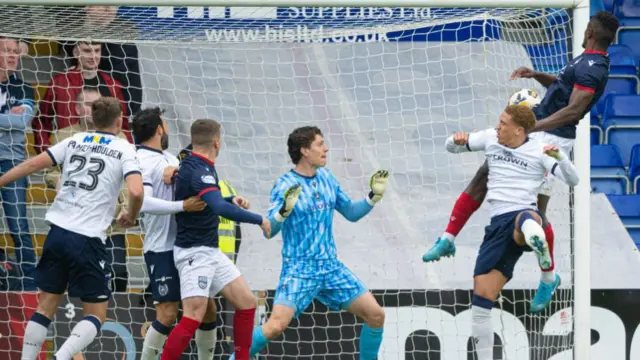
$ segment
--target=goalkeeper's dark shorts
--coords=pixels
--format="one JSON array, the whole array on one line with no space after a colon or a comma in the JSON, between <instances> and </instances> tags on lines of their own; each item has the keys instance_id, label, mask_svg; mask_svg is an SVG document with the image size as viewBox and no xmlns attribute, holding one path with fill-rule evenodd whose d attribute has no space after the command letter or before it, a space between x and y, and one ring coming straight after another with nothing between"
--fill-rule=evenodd
<instances>
[{"instance_id":1,"label":"goalkeeper's dark shorts","mask_svg":"<svg viewBox=\"0 0 640 360\"><path fill-rule=\"evenodd\" d=\"M513 271L517 262L525 251L532 251L528 246L520 246L515 243L513 236L516 224L516 218L519 213L528 210L524 209L499 215L491 218L489 225L485 227L485 235L477 256L474 272L474 276L483 275L488 273L492 270L499 270L509 281L513 276ZM538 210L532 210L539 214Z\"/></svg>"},{"instance_id":2,"label":"goalkeeper's dark shorts","mask_svg":"<svg viewBox=\"0 0 640 360\"><path fill-rule=\"evenodd\" d=\"M110 280L110 265L106 248L101 239L89 237L62 228L52 224L44 243L42 255L36 269L35 279L37 287L45 292L55 294L62 294L67 290L70 297L79 298L84 302L98 303L107 301L112 293L109 288Z\"/></svg>"}]
</instances>

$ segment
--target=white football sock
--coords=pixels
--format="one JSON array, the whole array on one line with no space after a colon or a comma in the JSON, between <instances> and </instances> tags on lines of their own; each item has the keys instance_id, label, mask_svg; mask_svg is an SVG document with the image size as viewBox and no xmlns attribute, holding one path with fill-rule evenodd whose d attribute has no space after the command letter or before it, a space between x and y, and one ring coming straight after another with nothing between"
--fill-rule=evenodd
<instances>
[{"instance_id":1,"label":"white football sock","mask_svg":"<svg viewBox=\"0 0 640 360\"><path fill-rule=\"evenodd\" d=\"M86 348L96 337L101 326L100 320L93 316L87 316L82 320L73 328L71 333L60 349L55 354L56 360L72 360L73 356Z\"/></svg>"},{"instance_id":2,"label":"white football sock","mask_svg":"<svg viewBox=\"0 0 640 360\"><path fill-rule=\"evenodd\" d=\"M143 342L143 346L141 356L141 360L155 360L158 354L162 349L170 331L170 329L165 327L161 323L159 327L164 328L159 331L156 329L157 321L154 321L148 329ZM160 331L167 332L167 334L164 334Z\"/></svg>"},{"instance_id":3,"label":"white football sock","mask_svg":"<svg viewBox=\"0 0 640 360\"><path fill-rule=\"evenodd\" d=\"M551 284L555 282L555 274L556 276L555 268L554 270L546 271L541 272L541 281L546 284Z\"/></svg>"},{"instance_id":4,"label":"white football sock","mask_svg":"<svg viewBox=\"0 0 640 360\"><path fill-rule=\"evenodd\" d=\"M444 232L441 237L442 239L446 239L452 243L455 241L456 236L455 236L452 234L445 232Z\"/></svg>"},{"instance_id":5,"label":"white football sock","mask_svg":"<svg viewBox=\"0 0 640 360\"><path fill-rule=\"evenodd\" d=\"M198 356L198 360L212 360L215 350L215 346L217 338L217 329L213 328L212 330L207 330L197 329L195 336L195 342L197 346Z\"/></svg>"},{"instance_id":6,"label":"white football sock","mask_svg":"<svg viewBox=\"0 0 640 360\"><path fill-rule=\"evenodd\" d=\"M27 325L24 334L22 351L21 360L35 360L39 354L43 344L46 339L48 326L50 324L51 320L39 313L34 313Z\"/></svg>"},{"instance_id":7,"label":"white football sock","mask_svg":"<svg viewBox=\"0 0 640 360\"><path fill-rule=\"evenodd\" d=\"M472 335L474 339L476 352L478 360L493 360L494 333L493 331L491 313L491 309L487 309L479 306L473 305L472 308Z\"/></svg>"}]
</instances>

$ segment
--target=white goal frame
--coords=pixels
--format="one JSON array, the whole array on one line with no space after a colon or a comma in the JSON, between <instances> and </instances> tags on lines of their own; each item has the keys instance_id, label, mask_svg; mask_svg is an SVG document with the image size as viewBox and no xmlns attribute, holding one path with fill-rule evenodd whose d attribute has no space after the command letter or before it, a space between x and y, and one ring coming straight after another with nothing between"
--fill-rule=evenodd
<instances>
[{"instance_id":1,"label":"white goal frame","mask_svg":"<svg viewBox=\"0 0 640 360\"><path fill-rule=\"evenodd\" d=\"M437 7L526 8L571 8L573 12L572 20L573 35L572 33L573 56L575 57L582 53L582 44L586 27L590 17L589 0L411 0L242 0L74 0L0 0L0 5L66 5L77 6L81 5L128 6L215 6L254 7L281 7L292 6L325 7L347 6L360 7L380 6L407 7ZM591 332L590 314L591 310L590 261L591 257L590 228L590 150L589 121L585 118L577 127L577 135L574 150L574 162L580 178L579 184L573 188L574 202L572 232L575 243L573 255L573 302L574 359L590 359Z\"/></svg>"}]
</instances>

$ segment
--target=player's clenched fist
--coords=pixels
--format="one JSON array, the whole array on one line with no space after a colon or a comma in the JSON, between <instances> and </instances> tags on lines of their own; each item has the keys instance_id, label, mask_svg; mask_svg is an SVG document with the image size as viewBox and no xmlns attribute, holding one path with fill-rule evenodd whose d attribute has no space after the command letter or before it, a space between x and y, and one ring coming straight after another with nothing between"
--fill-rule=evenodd
<instances>
[{"instance_id":1,"label":"player's clenched fist","mask_svg":"<svg viewBox=\"0 0 640 360\"><path fill-rule=\"evenodd\" d=\"M469 133L465 132L456 132L453 136L453 140L455 144L459 146L463 146L467 144L469 139Z\"/></svg>"},{"instance_id":2,"label":"player's clenched fist","mask_svg":"<svg viewBox=\"0 0 640 360\"><path fill-rule=\"evenodd\" d=\"M175 175L177 175L178 171L178 167L169 166L164 169L163 174L163 180L165 184L169 185L173 184L173 180Z\"/></svg>"},{"instance_id":3,"label":"player's clenched fist","mask_svg":"<svg viewBox=\"0 0 640 360\"><path fill-rule=\"evenodd\" d=\"M250 207L250 202L246 199L241 196L235 196L232 201L232 203L246 210L248 210Z\"/></svg>"},{"instance_id":4,"label":"player's clenched fist","mask_svg":"<svg viewBox=\"0 0 640 360\"><path fill-rule=\"evenodd\" d=\"M520 78L531 78L535 75L535 71L531 69L524 67L518 67L511 75L510 80L514 80Z\"/></svg>"},{"instance_id":5,"label":"player's clenched fist","mask_svg":"<svg viewBox=\"0 0 640 360\"><path fill-rule=\"evenodd\" d=\"M558 147L553 145L546 145L543 150L544 153L549 156L556 159L557 160L562 160L562 153L560 152Z\"/></svg>"},{"instance_id":6,"label":"player's clenched fist","mask_svg":"<svg viewBox=\"0 0 640 360\"><path fill-rule=\"evenodd\" d=\"M389 172L385 170L377 170L371 177L369 183L371 190L369 194L369 198L374 204L381 200L386 190L387 185L388 181Z\"/></svg>"}]
</instances>

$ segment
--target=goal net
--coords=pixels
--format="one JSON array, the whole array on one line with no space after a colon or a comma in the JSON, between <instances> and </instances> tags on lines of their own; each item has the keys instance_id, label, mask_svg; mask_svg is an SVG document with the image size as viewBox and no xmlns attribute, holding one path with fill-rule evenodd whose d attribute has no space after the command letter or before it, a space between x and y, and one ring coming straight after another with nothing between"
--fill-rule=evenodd
<instances>
[{"instance_id":1,"label":"goal net","mask_svg":"<svg viewBox=\"0 0 640 360\"><path fill-rule=\"evenodd\" d=\"M0 6L0 18L8 25L1 34L31 41L28 53L22 56L19 76L34 86L37 102L45 97L51 77L65 72L79 53L81 64L91 54L72 50L75 41L103 42L100 67L123 84L128 111L157 106L164 109L170 132L170 151L176 154L189 143L190 123L198 118L214 118L223 124L222 152L216 165L221 177L252 202L253 210L265 213L273 181L292 167L286 148L287 135L297 126L314 125L322 129L329 148L328 165L351 198L358 199L367 193L369 176L380 167L392 172L387 196L367 218L353 224L336 215L334 233L341 260L363 280L386 310L386 323L380 359L471 359L471 297L473 266L489 218L486 204L473 216L456 241L458 251L455 258L425 265L420 257L443 232L455 201L484 160L482 153L451 155L444 150L445 139L455 131L475 131L494 126L510 95L523 87L545 92L534 80L508 81L512 71L521 66L554 73L562 69L572 53L571 11L565 9L467 8L397 8L392 7L336 8L284 7L118 7L102 7ZM533 255L525 254L495 307L496 359L547 359L563 351L570 356L573 347L571 207L569 188L558 184L548 212L556 233L556 268L564 283L546 312L534 316L527 311L541 274ZM114 274L124 286L118 285L101 336L84 351L86 359L133 359L139 356L144 332L154 318L153 303L143 294L149 282L142 254L142 229L113 234ZM331 312L315 301L264 354L264 359L357 359L359 323L352 314ZM280 269L281 237L266 241L257 227L242 225L237 264L260 300L256 325L268 317ZM31 234L39 257L48 226L43 219L56 191L47 187L44 174L30 177L26 193L27 228L21 235ZM76 322L83 317L79 302L65 299L49 332L48 349L58 348ZM27 156L34 156L40 133L52 136L63 130L57 119L78 117L75 100L66 100L66 114L54 114L52 126L26 127ZM218 355L231 352L231 307L220 302ZM15 314L33 312L34 300L25 293L22 306L0 308L0 329L24 320ZM6 199L2 240L10 258L16 258ZM0 347L12 359L20 357L20 332L15 330L6 347ZM25 277L21 271L9 281L10 286ZM189 351L195 359L194 345Z\"/></svg>"}]
</instances>

